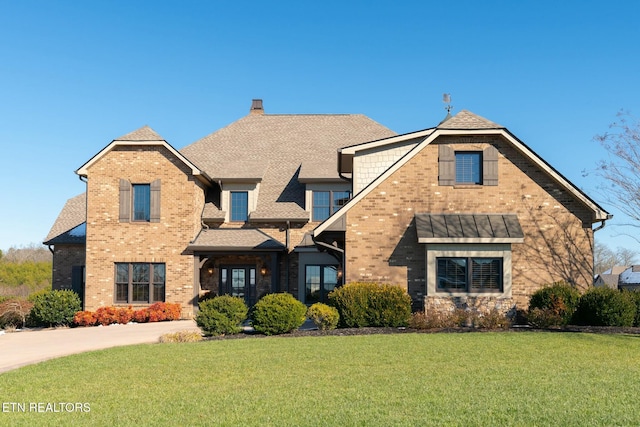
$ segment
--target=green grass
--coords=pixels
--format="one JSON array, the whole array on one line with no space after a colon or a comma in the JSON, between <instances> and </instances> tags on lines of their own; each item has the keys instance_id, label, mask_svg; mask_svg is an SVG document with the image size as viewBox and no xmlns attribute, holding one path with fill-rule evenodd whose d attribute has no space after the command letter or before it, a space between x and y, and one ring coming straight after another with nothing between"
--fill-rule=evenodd
<instances>
[{"instance_id":1,"label":"green grass","mask_svg":"<svg viewBox=\"0 0 640 427\"><path fill-rule=\"evenodd\" d=\"M117 348L67 357L0 374L0 395L3 402L27 402L36 402L88 402L91 408L89 413L0 412L0 425L130 425L355 426L450 425L455 426L640 425L640 336L557 333L506 333L413 334L224 340L195 343L143 345Z\"/></svg>"}]
</instances>

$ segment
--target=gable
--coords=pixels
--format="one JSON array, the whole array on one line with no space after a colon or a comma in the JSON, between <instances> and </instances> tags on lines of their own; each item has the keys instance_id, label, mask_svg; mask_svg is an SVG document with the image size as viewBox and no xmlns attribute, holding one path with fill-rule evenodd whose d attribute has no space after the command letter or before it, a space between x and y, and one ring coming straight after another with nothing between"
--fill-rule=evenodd
<instances>
[{"instance_id":1,"label":"gable","mask_svg":"<svg viewBox=\"0 0 640 427\"><path fill-rule=\"evenodd\" d=\"M108 145L94 156L77 170L76 174L86 177L90 167L99 161L108 153L120 147L143 147L152 149L155 147L161 147L165 149L180 162L189 169L191 174L198 177L203 181L209 181L209 178L187 158L173 147L148 126L145 126L139 129L114 140Z\"/></svg>"},{"instance_id":2,"label":"gable","mask_svg":"<svg viewBox=\"0 0 640 427\"><path fill-rule=\"evenodd\" d=\"M468 138L478 136L497 138L509 145L532 164L539 172L547 177L584 207L590 214L589 222L594 223L612 218L605 210L551 166L505 128L491 126L500 126L481 118L473 119L472 113L464 111L463 120L451 122L455 116L444 123L460 126L464 123L480 126L478 128L468 129L459 129L437 128L426 136L425 138L403 157L381 174L365 188L354 196L345 206L320 225L314 231L314 236L318 236L324 231L330 228L334 222L344 215L356 204L377 188L378 186L430 145L444 141L448 138ZM416 134L406 134L404 138L411 139ZM380 141L376 141L378 147L384 144ZM394 143L400 142L396 136Z\"/></svg>"}]
</instances>

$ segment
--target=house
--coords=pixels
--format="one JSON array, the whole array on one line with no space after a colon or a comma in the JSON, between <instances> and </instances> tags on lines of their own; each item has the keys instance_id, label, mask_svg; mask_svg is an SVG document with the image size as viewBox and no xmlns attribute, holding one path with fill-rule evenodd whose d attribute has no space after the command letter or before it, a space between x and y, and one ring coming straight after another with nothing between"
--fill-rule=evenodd
<instances>
[{"instance_id":1,"label":"house","mask_svg":"<svg viewBox=\"0 0 640 427\"><path fill-rule=\"evenodd\" d=\"M635 291L640 290L640 265L633 265L629 266L615 266L596 276L594 283L594 287L608 287L613 289Z\"/></svg>"},{"instance_id":2,"label":"house","mask_svg":"<svg viewBox=\"0 0 640 427\"><path fill-rule=\"evenodd\" d=\"M620 274L629 268L628 266L617 266L617 265L595 276L594 281L594 287L609 287L613 289L618 289L619 281Z\"/></svg>"},{"instance_id":3,"label":"house","mask_svg":"<svg viewBox=\"0 0 640 427\"><path fill-rule=\"evenodd\" d=\"M529 295L545 284L564 279L583 289L592 283L594 223L603 225L611 216L504 127L464 110L431 128L400 136L363 115L266 115L261 100L254 100L248 115L178 151L148 126L114 140L75 171L86 183L86 193L68 201L45 240L54 252L53 288L73 288L82 291L85 309L92 310L104 305L144 306L155 301L180 302L186 318L194 313L199 295L208 292L240 296L250 305L268 292L290 292L307 304L325 300L334 286L353 281L391 282L408 290L416 308L447 309L462 305L507 310L527 305Z\"/></svg>"}]
</instances>

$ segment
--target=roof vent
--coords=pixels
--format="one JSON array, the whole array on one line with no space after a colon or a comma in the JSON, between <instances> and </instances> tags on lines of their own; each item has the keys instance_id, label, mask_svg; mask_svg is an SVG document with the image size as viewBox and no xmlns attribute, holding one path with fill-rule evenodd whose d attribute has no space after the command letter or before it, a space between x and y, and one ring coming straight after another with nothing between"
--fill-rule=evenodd
<instances>
[{"instance_id":1,"label":"roof vent","mask_svg":"<svg viewBox=\"0 0 640 427\"><path fill-rule=\"evenodd\" d=\"M263 103L262 99L253 99L252 101L252 105L250 110L250 114L264 114Z\"/></svg>"}]
</instances>

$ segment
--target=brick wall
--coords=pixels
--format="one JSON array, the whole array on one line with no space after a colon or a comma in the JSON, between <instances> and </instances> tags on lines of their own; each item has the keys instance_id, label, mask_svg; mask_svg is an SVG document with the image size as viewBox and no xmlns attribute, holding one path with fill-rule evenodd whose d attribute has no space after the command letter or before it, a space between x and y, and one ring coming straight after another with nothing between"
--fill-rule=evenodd
<instances>
[{"instance_id":1,"label":"brick wall","mask_svg":"<svg viewBox=\"0 0 640 427\"><path fill-rule=\"evenodd\" d=\"M114 304L114 262L154 262L166 264L166 285L165 302L181 303L184 316L189 317L193 311L194 288L193 279L194 264L193 256L183 254L184 250L200 229L200 217L204 203L204 192L201 183L191 175L191 171L168 150L160 146L117 146L92 164L88 170L87 198L86 285L85 309L94 310L101 306ZM119 179L126 179L133 183L148 183L161 179L161 222L119 222Z\"/></svg>"},{"instance_id":2,"label":"brick wall","mask_svg":"<svg viewBox=\"0 0 640 427\"><path fill-rule=\"evenodd\" d=\"M512 243L512 300L520 307L527 307L530 294L545 284L560 280L570 280L580 289L591 285L593 233L589 225L583 228L583 223L590 223L591 211L511 146L508 142L497 136L475 136L471 137L442 137L426 147L374 189L348 211L346 236L347 260L346 281L365 280L396 284L406 288L414 300L423 303L426 291L425 246L417 243L414 215L418 213L444 213L459 214L482 213L516 213L524 232L524 243ZM492 143L499 151L499 181L497 186L438 186L438 143L451 145L456 150L482 150Z\"/></svg>"},{"instance_id":3,"label":"brick wall","mask_svg":"<svg viewBox=\"0 0 640 427\"><path fill-rule=\"evenodd\" d=\"M72 268L75 266L81 266L85 264L85 250L83 245L72 245L56 244L53 259L52 290L63 290L72 288Z\"/></svg>"}]
</instances>

